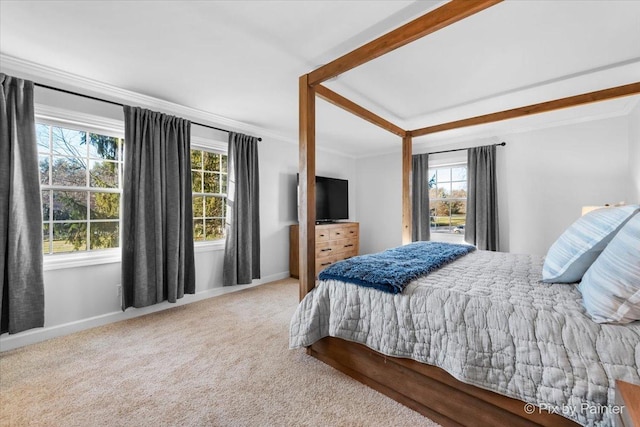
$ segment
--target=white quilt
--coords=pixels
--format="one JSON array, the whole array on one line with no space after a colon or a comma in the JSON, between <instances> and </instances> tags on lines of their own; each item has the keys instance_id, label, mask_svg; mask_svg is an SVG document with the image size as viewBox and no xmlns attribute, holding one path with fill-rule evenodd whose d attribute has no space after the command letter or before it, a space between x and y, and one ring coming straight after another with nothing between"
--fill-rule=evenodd
<instances>
[{"instance_id":1,"label":"white quilt","mask_svg":"<svg viewBox=\"0 0 640 427\"><path fill-rule=\"evenodd\" d=\"M545 411L554 411L583 425L612 426L612 411L619 410L614 404L614 381L618 379L640 383L640 321L625 326L596 324L587 317L581 302L581 295L574 284L541 284L542 259L536 256L478 251L471 253L427 276L411 282L402 293L396 295L337 281L320 281L315 289L305 297L296 310L290 326L290 348L309 346L327 335L363 344L385 355L412 359L442 368L461 381L537 405Z\"/></svg>"}]
</instances>

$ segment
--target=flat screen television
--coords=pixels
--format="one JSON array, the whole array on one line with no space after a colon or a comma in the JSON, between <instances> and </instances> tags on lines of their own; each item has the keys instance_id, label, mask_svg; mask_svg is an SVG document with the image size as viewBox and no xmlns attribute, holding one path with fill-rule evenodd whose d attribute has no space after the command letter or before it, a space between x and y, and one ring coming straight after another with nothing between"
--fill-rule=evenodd
<instances>
[{"instance_id":1,"label":"flat screen television","mask_svg":"<svg viewBox=\"0 0 640 427\"><path fill-rule=\"evenodd\" d=\"M318 176L315 177L316 191L316 222L330 222L340 220L349 219L348 180Z\"/></svg>"}]
</instances>

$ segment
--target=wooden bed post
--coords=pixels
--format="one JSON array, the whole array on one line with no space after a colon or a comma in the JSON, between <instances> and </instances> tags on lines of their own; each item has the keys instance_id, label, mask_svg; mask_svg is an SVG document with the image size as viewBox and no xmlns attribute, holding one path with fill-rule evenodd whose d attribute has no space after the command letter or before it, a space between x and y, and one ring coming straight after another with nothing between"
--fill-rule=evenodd
<instances>
[{"instance_id":1,"label":"wooden bed post","mask_svg":"<svg viewBox=\"0 0 640 427\"><path fill-rule=\"evenodd\" d=\"M406 133L402 140L402 243L405 244L411 243L412 239L412 205L411 184L412 162L412 136L410 132L406 132Z\"/></svg>"},{"instance_id":2,"label":"wooden bed post","mask_svg":"<svg viewBox=\"0 0 640 427\"><path fill-rule=\"evenodd\" d=\"M315 287L315 222L316 218L315 203L315 156L316 152L315 145L315 90L308 83L308 75L306 74L299 78L299 184L298 188L299 196L298 216L299 220L299 294L300 300Z\"/></svg>"}]
</instances>

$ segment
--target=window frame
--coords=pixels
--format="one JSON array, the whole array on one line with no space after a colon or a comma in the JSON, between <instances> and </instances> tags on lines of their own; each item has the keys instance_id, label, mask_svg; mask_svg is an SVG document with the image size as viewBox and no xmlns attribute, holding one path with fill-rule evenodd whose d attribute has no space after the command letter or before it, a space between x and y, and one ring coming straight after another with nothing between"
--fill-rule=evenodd
<instances>
[{"instance_id":1,"label":"window frame","mask_svg":"<svg viewBox=\"0 0 640 427\"><path fill-rule=\"evenodd\" d=\"M124 139L124 125L122 121L66 110L35 104L35 123L71 129L78 129L87 132ZM96 250L88 250L51 254L43 254L43 267L45 271L121 262L121 247ZM121 187L122 167L118 167L119 181ZM121 195L123 189L119 188L105 192L116 192ZM119 226L119 241L121 242L122 227ZM40 192L42 198L42 191L47 190L41 183ZM90 187L88 186L81 191L90 191ZM120 204L119 224L121 219L121 206ZM67 187L72 192L75 187ZM45 225L45 219L43 219L41 227ZM123 149L121 153L124 161ZM89 223L90 217L85 222ZM46 187L58 187L52 185Z\"/></svg>"},{"instance_id":2,"label":"window frame","mask_svg":"<svg viewBox=\"0 0 640 427\"><path fill-rule=\"evenodd\" d=\"M99 193L118 194L122 201L122 186L124 155L123 145L124 135L119 133L102 130L80 124L57 123L53 120L39 120L36 116L36 124L49 126L49 144L52 143L52 128L56 127L78 132L84 132L88 140L90 133L119 139L118 154L118 160L102 159L104 161L117 164L117 187L91 187L91 172L90 165L92 161L100 161L100 158L90 156L88 143L86 157L73 157L87 161L84 186L67 186L53 183L53 161L56 157L50 145L47 156L49 157L49 184L40 184L41 198L45 192L49 192L50 214L49 218L42 218L43 225L49 225L48 241L53 242L54 224L86 224L86 248L82 250L55 253L51 252L43 253L44 258L56 257L74 254L92 253L106 251L120 250L121 234L121 221L122 211L121 206L119 202L118 219L92 219L90 213L91 196ZM78 220L57 220L53 218L53 192L76 192L87 193L86 219ZM118 223L118 248L91 249L91 223L97 224L102 223ZM38 157L45 155L38 148Z\"/></svg>"},{"instance_id":3,"label":"window frame","mask_svg":"<svg viewBox=\"0 0 640 427\"><path fill-rule=\"evenodd\" d=\"M206 139L192 136L190 149L204 151L216 154L227 156L227 169L228 167L228 154L226 144L222 146L222 142L213 141L213 144L209 143L205 143ZM223 249L225 246L226 234L224 238L213 240L206 240L196 241L194 237L195 248L214 248ZM227 179L227 193L203 193L192 192L192 197L221 197L225 206L224 208L223 225L224 227L226 224L226 203L228 195L229 184ZM228 168L226 174L228 178ZM206 214L204 217L206 222Z\"/></svg>"},{"instance_id":4,"label":"window frame","mask_svg":"<svg viewBox=\"0 0 640 427\"><path fill-rule=\"evenodd\" d=\"M431 209L433 209L434 204L441 201L446 202L464 201L466 204L467 198L452 197L442 198L433 198L429 197L429 204L430 208L429 217L429 223L431 239L435 236L447 236L443 239L449 240L453 239L457 240L464 241L464 233L454 233L453 231L443 232L435 232L431 226ZM439 169L452 169L458 167L465 167L468 175L468 162L465 155L465 159L455 160L429 162L429 171L428 175L429 177ZM454 181L452 178L448 181L442 181L451 184L455 182L464 182L459 180ZM451 224L451 211L449 214L449 227L453 227ZM436 177L436 190L438 181ZM465 227L466 225L466 213L465 215ZM468 177L465 181L468 182Z\"/></svg>"}]
</instances>

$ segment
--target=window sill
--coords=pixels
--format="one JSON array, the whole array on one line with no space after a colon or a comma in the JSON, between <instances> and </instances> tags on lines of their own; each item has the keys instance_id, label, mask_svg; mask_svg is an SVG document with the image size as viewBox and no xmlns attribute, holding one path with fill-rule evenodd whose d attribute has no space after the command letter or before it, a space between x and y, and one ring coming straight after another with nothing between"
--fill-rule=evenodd
<instances>
[{"instance_id":1,"label":"window sill","mask_svg":"<svg viewBox=\"0 0 640 427\"><path fill-rule=\"evenodd\" d=\"M194 253L210 252L215 251L224 250L225 246L225 239L219 239L221 240L202 242L194 242Z\"/></svg>"},{"instance_id":2,"label":"window sill","mask_svg":"<svg viewBox=\"0 0 640 427\"><path fill-rule=\"evenodd\" d=\"M66 269L91 266L106 264L121 263L121 250L118 248L98 251L66 254L48 255L44 257L43 266L44 271ZM207 242L196 242L194 245L194 253L210 252L224 250L225 244L224 238L220 240Z\"/></svg>"},{"instance_id":3,"label":"window sill","mask_svg":"<svg viewBox=\"0 0 640 427\"><path fill-rule=\"evenodd\" d=\"M121 252L119 248L115 249L102 250L94 252L87 252L67 254L49 255L45 256L43 261L44 271L63 269L82 267L105 264L117 263L121 262Z\"/></svg>"}]
</instances>

